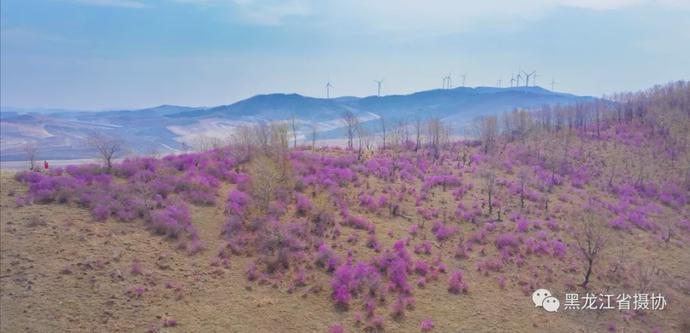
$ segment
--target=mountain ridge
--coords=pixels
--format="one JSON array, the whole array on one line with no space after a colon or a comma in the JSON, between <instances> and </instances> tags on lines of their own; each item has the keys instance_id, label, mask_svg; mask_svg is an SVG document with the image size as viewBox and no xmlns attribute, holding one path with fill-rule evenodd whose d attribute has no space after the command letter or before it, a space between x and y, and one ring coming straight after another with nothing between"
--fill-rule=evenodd
<instances>
[{"instance_id":1,"label":"mountain ridge","mask_svg":"<svg viewBox=\"0 0 690 333\"><path fill-rule=\"evenodd\" d=\"M0 157L3 161L23 159L23 148L28 142L44 147L44 158L55 159L82 158L94 155L84 143L90 133L100 132L122 138L133 153L143 154L156 151L167 153L180 151L208 138L216 140L226 140L236 127L259 122L284 121L295 116L300 139L304 141L314 127L318 129L320 139L341 139L344 134L341 118L344 112L349 111L357 115L361 123L375 135L379 129L381 117L391 124L410 119L436 117L457 130L476 117L510 111L516 108L533 108L545 105L570 104L595 99L591 97L550 91L540 87L458 87L451 89L434 89L404 94L359 97L349 96L326 98L306 96L295 93L278 93L260 94L229 104L206 107L182 106L167 104L131 110L82 111L59 109L40 109L38 113L4 106L0 119L2 147Z\"/></svg>"}]
</instances>

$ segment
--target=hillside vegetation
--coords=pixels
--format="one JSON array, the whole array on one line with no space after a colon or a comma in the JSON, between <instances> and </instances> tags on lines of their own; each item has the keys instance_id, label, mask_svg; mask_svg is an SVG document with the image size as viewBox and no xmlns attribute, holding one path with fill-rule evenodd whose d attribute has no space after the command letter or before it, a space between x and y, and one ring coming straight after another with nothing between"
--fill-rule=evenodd
<instances>
[{"instance_id":1,"label":"hillside vegetation","mask_svg":"<svg viewBox=\"0 0 690 333\"><path fill-rule=\"evenodd\" d=\"M389 128L382 145L375 147L353 113L344 116L349 139L347 148L298 146L288 123L265 124L243 129L229 145L198 153L127 159L111 166L79 165L42 172L24 172L2 177L1 331L298 332L388 331L393 332L603 332L689 332L690 320L690 85L682 81L601 100L479 118L471 127L476 140L453 141L445 122L433 118ZM547 288L563 301L565 293L662 293L668 303L664 310L561 310L552 314L533 306L531 295L535 289Z\"/></svg>"}]
</instances>

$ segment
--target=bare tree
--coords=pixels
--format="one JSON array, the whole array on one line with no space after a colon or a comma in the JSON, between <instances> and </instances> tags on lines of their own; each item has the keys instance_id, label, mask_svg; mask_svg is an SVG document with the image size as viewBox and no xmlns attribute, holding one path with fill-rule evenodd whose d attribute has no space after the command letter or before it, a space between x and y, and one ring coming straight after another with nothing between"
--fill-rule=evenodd
<instances>
[{"instance_id":1,"label":"bare tree","mask_svg":"<svg viewBox=\"0 0 690 333\"><path fill-rule=\"evenodd\" d=\"M645 166L647 162L642 154L640 154L637 159L636 159L638 163L637 174L636 187L640 188L644 185L645 177Z\"/></svg>"},{"instance_id":2,"label":"bare tree","mask_svg":"<svg viewBox=\"0 0 690 333\"><path fill-rule=\"evenodd\" d=\"M647 293L651 290L656 286L658 278L663 274L662 270L658 268L653 263L651 266L640 261L637 265L635 275L638 284L637 289L640 293Z\"/></svg>"},{"instance_id":3,"label":"bare tree","mask_svg":"<svg viewBox=\"0 0 690 333\"><path fill-rule=\"evenodd\" d=\"M271 131L270 124L265 122L261 122L253 126L254 133L253 137L255 142L255 145L261 148L261 151L265 154L270 154L271 138Z\"/></svg>"},{"instance_id":4,"label":"bare tree","mask_svg":"<svg viewBox=\"0 0 690 333\"><path fill-rule=\"evenodd\" d=\"M547 104L543 106L542 105L541 109L536 112L536 115L541 129L548 132L551 132L552 128L552 113L551 106Z\"/></svg>"},{"instance_id":5,"label":"bare tree","mask_svg":"<svg viewBox=\"0 0 690 333\"><path fill-rule=\"evenodd\" d=\"M589 282L593 267L601 252L605 244L605 239L600 228L596 225L596 221L594 215L589 213L585 215L579 230L575 236L577 248L578 248L585 262L586 268L584 279L581 285L585 289Z\"/></svg>"},{"instance_id":6,"label":"bare tree","mask_svg":"<svg viewBox=\"0 0 690 333\"><path fill-rule=\"evenodd\" d=\"M402 146L409 141L409 131L408 124L406 120L404 119L396 121L395 125L387 131L387 136L386 145L387 147L394 146Z\"/></svg>"},{"instance_id":7,"label":"bare tree","mask_svg":"<svg viewBox=\"0 0 690 333\"><path fill-rule=\"evenodd\" d=\"M318 126L314 124L312 124L311 127L312 149L313 150L315 150L315 146L318 134Z\"/></svg>"},{"instance_id":8,"label":"bare tree","mask_svg":"<svg viewBox=\"0 0 690 333\"><path fill-rule=\"evenodd\" d=\"M468 141L464 141L461 146L462 157L461 158L463 167L468 166L469 149L467 142ZM469 161L470 164L469 165L471 165L471 158Z\"/></svg>"},{"instance_id":9,"label":"bare tree","mask_svg":"<svg viewBox=\"0 0 690 333\"><path fill-rule=\"evenodd\" d=\"M409 130L408 122L406 119L402 119L398 121L398 129L401 134L401 143L406 144L407 144L410 139L409 136L410 135Z\"/></svg>"},{"instance_id":10,"label":"bare tree","mask_svg":"<svg viewBox=\"0 0 690 333\"><path fill-rule=\"evenodd\" d=\"M475 120L475 128L476 134L479 139L482 143L483 149L485 154L493 152L496 142L498 133L498 129L497 118L494 116L485 116L479 118Z\"/></svg>"},{"instance_id":11,"label":"bare tree","mask_svg":"<svg viewBox=\"0 0 690 333\"><path fill-rule=\"evenodd\" d=\"M271 157L278 163L281 177L287 177L289 170L289 125L285 122L272 122L269 126L270 144L269 149Z\"/></svg>"},{"instance_id":12,"label":"bare tree","mask_svg":"<svg viewBox=\"0 0 690 333\"><path fill-rule=\"evenodd\" d=\"M204 151L220 147L222 143L221 139L211 136L201 135L197 135L193 140L194 150L199 151Z\"/></svg>"},{"instance_id":13,"label":"bare tree","mask_svg":"<svg viewBox=\"0 0 690 333\"><path fill-rule=\"evenodd\" d=\"M33 143L26 143L23 148L23 150L30 164L30 170L35 170L36 166L35 164L38 152L38 147Z\"/></svg>"},{"instance_id":14,"label":"bare tree","mask_svg":"<svg viewBox=\"0 0 690 333\"><path fill-rule=\"evenodd\" d=\"M353 140L357 130L359 126L359 119L352 111L348 110L343 113L342 119L344 123L346 128L346 132L348 140L348 148L351 149L353 148Z\"/></svg>"},{"instance_id":15,"label":"bare tree","mask_svg":"<svg viewBox=\"0 0 690 333\"><path fill-rule=\"evenodd\" d=\"M296 148L297 146L297 131L296 118L294 114L292 114L290 119L291 131L293 138L293 148Z\"/></svg>"},{"instance_id":16,"label":"bare tree","mask_svg":"<svg viewBox=\"0 0 690 333\"><path fill-rule=\"evenodd\" d=\"M482 172L481 177L483 181L484 189L486 192L488 201L489 217L492 213L493 209L493 195L495 191L496 187L496 175L493 170L489 168Z\"/></svg>"},{"instance_id":17,"label":"bare tree","mask_svg":"<svg viewBox=\"0 0 690 333\"><path fill-rule=\"evenodd\" d=\"M386 138L387 140L386 125L385 119L382 115L380 118L380 120L382 131L382 147L384 151L386 148Z\"/></svg>"},{"instance_id":18,"label":"bare tree","mask_svg":"<svg viewBox=\"0 0 690 333\"><path fill-rule=\"evenodd\" d=\"M387 134L387 142L389 146L399 146L403 142L403 138L402 127L401 127L399 122L397 122L390 130L390 134Z\"/></svg>"},{"instance_id":19,"label":"bare tree","mask_svg":"<svg viewBox=\"0 0 690 333\"><path fill-rule=\"evenodd\" d=\"M257 155L264 155L269 156L282 165L284 161L288 159L289 147L291 131L291 124L286 121L278 121L274 122L262 122L251 125L241 126L236 127L229 139L229 144L234 157L241 163L249 161Z\"/></svg>"},{"instance_id":20,"label":"bare tree","mask_svg":"<svg viewBox=\"0 0 690 333\"><path fill-rule=\"evenodd\" d=\"M415 151L417 151L420 147L421 143L422 125L422 120L416 114L415 119L415 124L414 124L416 136L415 147Z\"/></svg>"},{"instance_id":21,"label":"bare tree","mask_svg":"<svg viewBox=\"0 0 690 333\"><path fill-rule=\"evenodd\" d=\"M123 152L124 148L124 144L120 138L112 136L108 136L100 133L95 133L88 136L87 140L87 144L96 150L104 164L109 172L112 168L112 162L115 157Z\"/></svg>"},{"instance_id":22,"label":"bare tree","mask_svg":"<svg viewBox=\"0 0 690 333\"><path fill-rule=\"evenodd\" d=\"M281 181L283 178L280 171L280 166L268 155L260 155L252 159L249 167L252 177L251 183L252 195L255 199L257 203L257 207L263 212L267 212L271 201L275 197L276 190L280 188Z\"/></svg>"},{"instance_id":23,"label":"bare tree","mask_svg":"<svg viewBox=\"0 0 690 333\"><path fill-rule=\"evenodd\" d=\"M438 159L441 153L441 137L443 134L444 129L443 128L443 124L440 119L436 118L432 118L427 121L427 131L429 139L429 143L434 153L434 159Z\"/></svg>"},{"instance_id":24,"label":"bare tree","mask_svg":"<svg viewBox=\"0 0 690 333\"><path fill-rule=\"evenodd\" d=\"M595 102L594 108L595 110L596 126L597 134L597 138L600 138L601 136L600 132L601 110L601 103L599 102Z\"/></svg>"},{"instance_id":25,"label":"bare tree","mask_svg":"<svg viewBox=\"0 0 690 333\"><path fill-rule=\"evenodd\" d=\"M232 147L231 152L234 158L238 161L238 165L250 161L253 152L255 152L253 148L254 146L253 138L254 130L251 126L246 125L242 125L235 128L232 133L229 139L229 145Z\"/></svg>"},{"instance_id":26,"label":"bare tree","mask_svg":"<svg viewBox=\"0 0 690 333\"><path fill-rule=\"evenodd\" d=\"M522 210L524 207L524 201L525 193L530 176L530 172L528 168L526 167L521 167L518 172L518 177L520 192L520 206Z\"/></svg>"},{"instance_id":27,"label":"bare tree","mask_svg":"<svg viewBox=\"0 0 690 333\"><path fill-rule=\"evenodd\" d=\"M619 164L618 162L618 158L614 153L613 155L609 157L606 165L605 165L608 171L609 176L608 179L608 188L613 188L614 179L615 179L618 170L617 169Z\"/></svg>"},{"instance_id":28,"label":"bare tree","mask_svg":"<svg viewBox=\"0 0 690 333\"><path fill-rule=\"evenodd\" d=\"M364 150L370 150L371 138L368 129L360 125L356 125L355 130L358 141L358 159L361 160Z\"/></svg>"},{"instance_id":29,"label":"bare tree","mask_svg":"<svg viewBox=\"0 0 690 333\"><path fill-rule=\"evenodd\" d=\"M275 153L280 152L286 152L289 147L289 131L288 124L283 122L271 122L268 127L270 140L269 141L270 146Z\"/></svg>"}]
</instances>

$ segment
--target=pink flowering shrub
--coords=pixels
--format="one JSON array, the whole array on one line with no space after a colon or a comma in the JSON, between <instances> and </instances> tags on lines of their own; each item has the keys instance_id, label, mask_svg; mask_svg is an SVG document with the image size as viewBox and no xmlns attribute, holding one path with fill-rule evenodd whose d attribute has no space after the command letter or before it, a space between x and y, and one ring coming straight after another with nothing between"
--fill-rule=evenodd
<instances>
[{"instance_id":1,"label":"pink flowering shrub","mask_svg":"<svg viewBox=\"0 0 690 333\"><path fill-rule=\"evenodd\" d=\"M338 324L333 324L329 329L329 333L344 333L345 331L342 325Z\"/></svg>"},{"instance_id":2,"label":"pink flowering shrub","mask_svg":"<svg viewBox=\"0 0 690 333\"><path fill-rule=\"evenodd\" d=\"M409 232L411 236L416 236L419 232L419 226L418 224L414 224L410 226Z\"/></svg>"},{"instance_id":3,"label":"pink flowering shrub","mask_svg":"<svg viewBox=\"0 0 690 333\"><path fill-rule=\"evenodd\" d=\"M432 319L428 318L426 319L425 319L421 322L420 327L421 332L430 332L433 330L434 326Z\"/></svg>"},{"instance_id":4,"label":"pink flowering shrub","mask_svg":"<svg viewBox=\"0 0 690 333\"><path fill-rule=\"evenodd\" d=\"M173 238L177 238L182 232L186 231L190 232L194 229L191 223L191 218L188 210L186 206L180 203L175 204L170 204L163 208L152 212L150 225L156 233Z\"/></svg>"},{"instance_id":5,"label":"pink flowering shrub","mask_svg":"<svg viewBox=\"0 0 690 333\"><path fill-rule=\"evenodd\" d=\"M512 251L518 251L520 244L520 238L516 235L512 233L506 233L499 235L496 239L495 243L496 247L500 250L506 249Z\"/></svg>"},{"instance_id":6,"label":"pink flowering shrub","mask_svg":"<svg viewBox=\"0 0 690 333\"><path fill-rule=\"evenodd\" d=\"M236 190L231 190L228 196L228 201L226 207L226 213L233 214L240 216L245 216L249 207L251 200L250 196L244 192Z\"/></svg>"},{"instance_id":7,"label":"pink flowering shrub","mask_svg":"<svg viewBox=\"0 0 690 333\"><path fill-rule=\"evenodd\" d=\"M311 202L308 197L299 193L298 193L294 196L296 196L296 208L297 212L303 215L309 214L313 207L313 206Z\"/></svg>"},{"instance_id":8,"label":"pink flowering shrub","mask_svg":"<svg viewBox=\"0 0 690 333\"><path fill-rule=\"evenodd\" d=\"M356 229L360 229L367 230L371 227L370 223L363 217L362 216L348 215L345 220L346 224L347 225L352 227Z\"/></svg>"},{"instance_id":9,"label":"pink flowering shrub","mask_svg":"<svg viewBox=\"0 0 690 333\"><path fill-rule=\"evenodd\" d=\"M451 175L433 175L431 176L427 176L424 180L422 186L422 191L427 191L437 186L441 186L444 191L449 187L455 187L461 185L461 180L457 176Z\"/></svg>"},{"instance_id":10,"label":"pink flowering shrub","mask_svg":"<svg viewBox=\"0 0 690 333\"><path fill-rule=\"evenodd\" d=\"M423 260L419 260L415 262L414 267L415 273L416 273L421 276L425 276L429 273L430 269L428 264L424 261Z\"/></svg>"},{"instance_id":11,"label":"pink flowering shrub","mask_svg":"<svg viewBox=\"0 0 690 333\"><path fill-rule=\"evenodd\" d=\"M448 291L454 294L458 294L461 292L466 294L468 291L468 285L463 280L463 272L459 270L455 270L457 271L452 272L448 280Z\"/></svg>"},{"instance_id":12,"label":"pink flowering shrub","mask_svg":"<svg viewBox=\"0 0 690 333\"><path fill-rule=\"evenodd\" d=\"M449 226L445 225L442 221L436 221L433 226L431 230L434 234L438 241L441 242L445 241L457 232L457 228L453 226Z\"/></svg>"},{"instance_id":13,"label":"pink flowering shrub","mask_svg":"<svg viewBox=\"0 0 690 333\"><path fill-rule=\"evenodd\" d=\"M377 270L372 266L368 264L360 262L353 266L350 262L336 268L331 281L332 297L337 306L343 309L348 309L352 297L364 291L365 285L368 293L375 293L378 288L380 276Z\"/></svg>"},{"instance_id":14,"label":"pink flowering shrub","mask_svg":"<svg viewBox=\"0 0 690 333\"><path fill-rule=\"evenodd\" d=\"M415 246L414 250L415 254L424 254L428 255L431 254L432 247L432 243L430 241L426 240L421 243Z\"/></svg>"},{"instance_id":15,"label":"pink flowering shrub","mask_svg":"<svg viewBox=\"0 0 690 333\"><path fill-rule=\"evenodd\" d=\"M529 231L530 225L529 221L524 218L518 218L516 222L516 231L523 233Z\"/></svg>"},{"instance_id":16,"label":"pink flowering shrub","mask_svg":"<svg viewBox=\"0 0 690 333\"><path fill-rule=\"evenodd\" d=\"M679 208L683 206L688 204L688 192L683 190L682 188L675 183L669 182L665 182L661 187L659 195L659 200L667 205L675 208Z\"/></svg>"}]
</instances>

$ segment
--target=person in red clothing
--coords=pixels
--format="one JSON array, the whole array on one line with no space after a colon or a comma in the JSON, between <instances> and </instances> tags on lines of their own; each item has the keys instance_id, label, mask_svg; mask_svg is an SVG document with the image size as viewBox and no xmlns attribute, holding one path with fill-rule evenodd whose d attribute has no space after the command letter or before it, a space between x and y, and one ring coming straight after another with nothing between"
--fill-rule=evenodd
<instances>
[{"instance_id":1,"label":"person in red clothing","mask_svg":"<svg viewBox=\"0 0 690 333\"><path fill-rule=\"evenodd\" d=\"M49 169L49 165L47 161L45 159L44 162L44 169L47 170Z\"/></svg>"}]
</instances>

